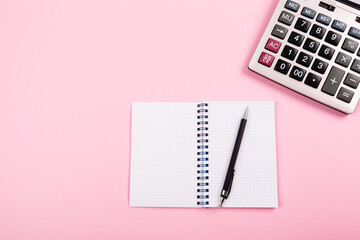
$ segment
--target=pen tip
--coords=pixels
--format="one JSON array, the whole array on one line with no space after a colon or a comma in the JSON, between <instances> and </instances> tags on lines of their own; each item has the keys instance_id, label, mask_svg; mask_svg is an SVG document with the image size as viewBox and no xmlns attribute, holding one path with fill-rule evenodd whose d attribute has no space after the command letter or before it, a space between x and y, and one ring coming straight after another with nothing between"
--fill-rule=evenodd
<instances>
[{"instance_id":1,"label":"pen tip","mask_svg":"<svg viewBox=\"0 0 360 240\"><path fill-rule=\"evenodd\" d=\"M245 111L244 118L244 119L248 119L247 118L249 108L248 105Z\"/></svg>"},{"instance_id":2,"label":"pen tip","mask_svg":"<svg viewBox=\"0 0 360 240\"><path fill-rule=\"evenodd\" d=\"M222 207L224 201L224 197L221 197L220 200L220 205L218 206Z\"/></svg>"}]
</instances>

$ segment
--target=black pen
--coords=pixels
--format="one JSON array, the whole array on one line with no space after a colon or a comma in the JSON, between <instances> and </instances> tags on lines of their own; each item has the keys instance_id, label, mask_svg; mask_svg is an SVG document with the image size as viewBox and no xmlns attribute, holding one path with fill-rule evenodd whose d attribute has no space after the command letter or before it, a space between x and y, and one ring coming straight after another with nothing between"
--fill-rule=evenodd
<instances>
[{"instance_id":1,"label":"black pen","mask_svg":"<svg viewBox=\"0 0 360 240\"><path fill-rule=\"evenodd\" d=\"M224 200L227 199L230 193L233 180L235 172L235 165L240 147L240 146L245 128L247 122L248 108L247 106L244 116L241 120L240 125L236 139L233 151L231 157L223 187L221 192L220 203L220 207L222 207Z\"/></svg>"}]
</instances>

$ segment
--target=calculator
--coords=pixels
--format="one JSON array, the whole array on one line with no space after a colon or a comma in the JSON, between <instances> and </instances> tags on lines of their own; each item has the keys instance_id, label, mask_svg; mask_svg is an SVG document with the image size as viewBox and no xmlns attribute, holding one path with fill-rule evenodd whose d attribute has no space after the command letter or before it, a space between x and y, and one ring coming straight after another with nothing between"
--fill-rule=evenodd
<instances>
[{"instance_id":1,"label":"calculator","mask_svg":"<svg viewBox=\"0 0 360 240\"><path fill-rule=\"evenodd\" d=\"M251 70L295 91L340 111L349 114L353 112L358 102L360 95L360 46L360 1L336 0L280 0L274 13L261 39L249 64Z\"/></svg>"}]
</instances>

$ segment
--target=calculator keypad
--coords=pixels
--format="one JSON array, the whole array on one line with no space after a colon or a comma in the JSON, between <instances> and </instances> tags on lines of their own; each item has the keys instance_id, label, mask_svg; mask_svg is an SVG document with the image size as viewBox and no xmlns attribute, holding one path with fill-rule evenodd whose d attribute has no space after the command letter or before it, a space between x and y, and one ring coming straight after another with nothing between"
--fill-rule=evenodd
<instances>
[{"instance_id":1,"label":"calculator keypad","mask_svg":"<svg viewBox=\"0 0 360 240\"><path fill-rule=\"evenodd\" d=\"M278 20L280 22L285 24L289 26L291 25L295 17L294 15L288 12L284 11L283 11L280 16Z\"/></svg>"},{"instance_id":2,"label":"calculator keypad","mask_svg":"<svg viewBox=\"0 0 360 240\"><path fill-rule=\"evenodd\" d=\"M332 68L322 88L322 91L332 96L334 96L338 88L345 73L344 71L336 67L332 67Z\"/></svg>"},{"instance_id":3,"label":"calculator keypad","mask_svg":"<svg viewBox=\"0 0 360 240\"><path fill-rule=\"evenodd\" d=\"M290 60L294 60L296 55L297 55L298 50L294 48L287 45L286 45L283 50L281 54L281 56L282 56Z\"/></svg>"},{"instance_id":4,"label":"calculator keypad","mask_svg":"<svg viewBox=\"0 0 360 240\"><path fill-rule=\"evenodd\" d=\"M298 20L296 22L294 27L299 30L305 33L307 32L310 27L311 23L311 22L306 20L302 18L298 18Z\"/></svg>"},{"instance_id":5,"label":"calculator keypad","mask_svg":"<svg viewBox=\"0 0 360 240\"><path fill-rule=\"evenodd\" d=\"M313 58L312 56L303 52L300 52L300 53L296 61L299 64L306 67L309 67Z\"/></svg>"},{"instance_id":6,"label":"calculator keypad","mask_svg":"<svg viewBox=\"0 0 360 240\"><path fill-rule=\"evenodd\" d=\"M269 36L258 61L260 63L272 69L281 74L289 77L289 81L296 81L307 86L312 91L318 91L323 94L333 97L344 104L351 102L355 93L360 87L360 51L359 47L360 39L360 29L352 26L348 28L347 24L336 18L332 18L329 12L322 13L306 6L302 6L295 1L287 0L277 19L277 23L272 26L271 37Z\"/></svg>"},{"instance_id":7,"label":"calculator keypad","mask_svg":"<svg viewBox=\"0 0 360 240\"><path fill-rule=\"evenodd\" d=\"M274 69L279 72L286 75L288 72L291 66L291 64L287 62L280 59L279 59Z\"/></svg>"},{"instance_id":8,"label":"calculator keypad","mask_svg":"<svg viewBox=\"0 0 360 240\"><path fill-rule=\"evenodd\" d=\"M329 31L325 39L326 42L331 44L332 45L337 46L339 43L342 37L341 35L332 31Z\"/></svg>"},{"instance_id":9,"label":"calculator keypad","mask_svg":"<svg viewBox=\"0 0 360 240\"><path fill-rule=\"evenodd\" d=\"M322 39L325 34L326 30L325 28L320 26L316 24L315 23L311 29L310 34L311 35L319 39Z\"/></svg>"},{"instance_id":10,"label":"calculator keypad","mask_svg":"<svg viewBox=\"0 0 360 240\"><path fill-rule=\"evenodd\" d=\"M287 28L283 27L282 26L277 24L277 26L276 24L271 34L276 37L281 38L279 39L284 39L287 34L288 30Z\"/></svg>"},{"instance_id":11,"label":"calculator keypad","mask_svg":"<svg viewBox=\"0 0 360 240\"><path fill-rule=\"evenodd\" d=\"M305 36L300 34L296 32L291 32L290 36L289 37L288 42L294 44L294 45L299 46L301 45L305 37Z\"/></svg>"},{"instance_id":12,"label":"calculator keypad","mask_svg":"<svg viewBox=\"0 0 360 240\"><path fill-rule=\"evenodd\" d=\"M305 84L314 88L317 88L319 85L321 81L321 77L312 73L309 73L307 77L306 76Z\"/></svg>"},{"instance_id":13,"label":"calculator keypad","mask_svg":"<svg viewBox=\"0 0 360 240\"><path fill-rule=\"evenodd\" d=\"M334 49L329 47L325 45L322 45L319 51L318 55L328 60L332 60L331 59L335 51Z\"/></svg>"},{"instance_id":14,"label":"calculator keypad","mask_svg":"<svg viewBox=\"0 0 360 240\"><path fill-rule=\"evenodd\" d=\"M304 44L303 48L306 50L311 51L309 52L315 53L317 50L320 44L320 43L316 41L309 38L307 38Z\"/></svg>"}]
</instances>

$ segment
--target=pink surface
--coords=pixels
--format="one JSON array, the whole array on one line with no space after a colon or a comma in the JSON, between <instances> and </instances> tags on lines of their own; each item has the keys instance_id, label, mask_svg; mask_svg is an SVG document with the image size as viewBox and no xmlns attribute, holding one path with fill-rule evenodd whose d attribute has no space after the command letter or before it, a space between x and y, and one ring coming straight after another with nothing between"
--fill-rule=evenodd
<instances>
[{"instance_id":1,"label":"pink surface","mask_svg":"<svg viewBox=\"0 0 360 240\"><path fill-rule=\"evenodd\" d=\"M246 66L278 1L246 1L182 0L174 1L162 0L142 1L104 0L18 1L2 0L0 6L0 240L134 239L360 239L360 193L359 108L351 115L347 116L282 87L249 71ZM276 100L279 202L279 209L195 209L129 208L128 196L129 186L131 103L135 101L199 101L204 100Z\"/></svg>"}]
</instances>

